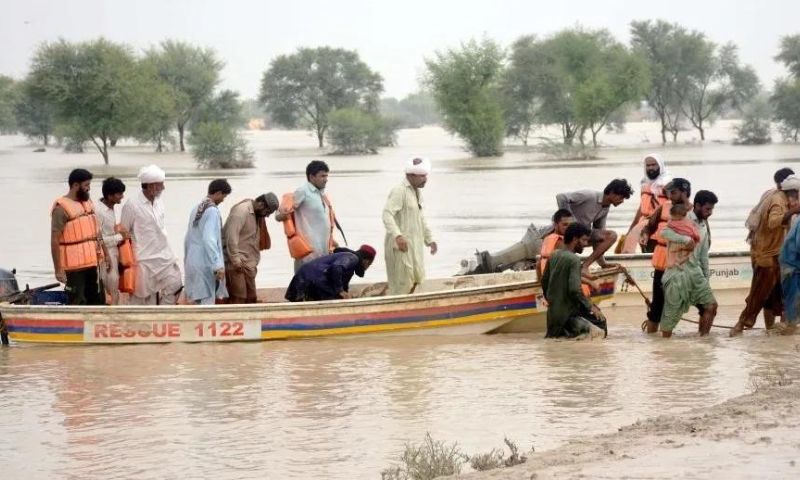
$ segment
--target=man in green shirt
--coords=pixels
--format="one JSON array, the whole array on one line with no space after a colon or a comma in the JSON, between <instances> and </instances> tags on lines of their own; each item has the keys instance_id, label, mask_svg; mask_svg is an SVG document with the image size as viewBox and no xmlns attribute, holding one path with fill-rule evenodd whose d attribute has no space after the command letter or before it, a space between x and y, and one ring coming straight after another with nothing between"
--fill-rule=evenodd
<instances>
[{"instance_id":1,"label":"man in green shirt","mask_svg":"<svg viewBox=\"0 0 800 480\"><path fill-rule=\"evenodd\" d=\"M590 242L591 230L583 224L573 223L568 226L564 236L563 247L553 253L546 267L541 281L544 295L548 303L546 338L565 337L573 337L592 333L592 325L599 327L607 334L606 320L601 310L584 295L581 286L581 260L578 256Z\"/></svg>"}]
</instances>

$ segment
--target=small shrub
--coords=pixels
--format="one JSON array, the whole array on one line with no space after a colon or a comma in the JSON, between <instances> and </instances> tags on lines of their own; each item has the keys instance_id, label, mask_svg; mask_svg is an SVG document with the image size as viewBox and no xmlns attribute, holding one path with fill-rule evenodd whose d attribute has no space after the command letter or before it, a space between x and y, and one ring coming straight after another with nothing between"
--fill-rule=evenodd
<instances>
[{"instance_id":1,"label":"small shrub","mask_svg":"<svg viewBox=\"0 0 800 480\"><path fill-rule=\"evenodd\" d=\"M461 452L457 443L448 445L441 441L433 440L430 433L426 433L425 440L420 444L406 444L404 450L399 459L399 464L386 469L381 472L381 480L431 480L437 477L442 476L459 474L464 463L469 458Z\"/></svg>"},{"instance_id":2,"label":"small shrub","mask_svg":"<svg viewBox=\"0 0 800 480\"><path fill-rule=\"evenodd\" d=\"M397 119L391 120L383 118L376 114L367 113L355 108L345 108L333 112L328 116L329 126L329 143L335 148L334 153L347 155L351 154L376 153L380 147L391 146L395 144L396 140L395 132L398 125Z\"/></svg>"},{"instance_id":3,"label":"small shrub","mask_svg":"<svg viewBox=\"0 0 800 480\"><path fill-rule=\"evenodd\" d=\"M768 101L764 98L758 96L743 109L743 116L741 124L734 126L734 130L737 135L733 144L742 145L760 145L772 142L770 131L771 125L770 119L772 114Z\"/></svg>"},{"instance_id":4,"label":"small shrub","mask_svg":"<svg viewBox=\"0 0 800 480\"><path fill-rule=\"evenodd\" d=\"M232 128L217 122L195 124L188 141L199 167L228 169L239 168L252 168L254 154L248 147L246 140L240 136L238 132Z\"/></svg>"},{"instance_id":5,"label":"small shrub","mask_svg":"<svg viewBox=\"0 0 800 480\"><path fill-rule=\"evenodd\" d=\"M477 471L485 471L500 468L504 466L503 455L503 450L493 449L490 452L474 455L470 457L469 461L471 468Z\"/></svg>"},{"instance_id":6,"label":"small shrub","mask_svg":"<svg viewBox=\"0 0 800 480\"><path fill-rule=\"evenodd\" d=\"M547 138L542 138L542 143L538 148L548 159L557 160L592 160L601 158L597 154L597 149L584 145L577 144L569 145L559 141L554 141Z\"/></svg>"}]
</instances>

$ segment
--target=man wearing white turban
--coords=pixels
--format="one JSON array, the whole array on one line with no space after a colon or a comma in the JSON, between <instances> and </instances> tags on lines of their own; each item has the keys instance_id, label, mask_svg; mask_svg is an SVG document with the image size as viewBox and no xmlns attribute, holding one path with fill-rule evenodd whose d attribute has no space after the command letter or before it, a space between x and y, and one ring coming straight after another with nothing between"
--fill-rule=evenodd
<instances>
[{"instance_id":1,"label":"man wearing white turban","mask_svg":"<svg viewBox=\"0 0 800 480\"><path fill-rule=\"evenodd\" d=\"M424 260L425 246L429 247L432 255L436 254L438 247L427 224L423 210L423 202L421 190L425 186L431 167L429 160L422 158L412 158L407 163L405 169L406 178L402 183L391 190L384 208L382 218L386 232L384 245L389 295L396 295L413 293L417 286L422 283L425 277Z\"/></svg>"},{"instance_id":2,"label":"man wearing white turban","mask_svg":"<svg viewBox=\"0 0 800 480\"><path fill-rule=\"evenodd\" d=\"M746 299L746 305L736 325L731 331L731 336L741 334L744 329L752 328L755 324L757 316L762 309L766 328L770 330L774 325L776 316L782 315L784 308L781 287L781 270L779 262L779 256L787 231L792 216L800 212L797 199L800 188L800 178L790 174L779 184L780 188L768 196L762 203L757 221L757 226L753 232L751 247L751 257L753 269L750 291Z\"/></svg>"},{"instance_id":3,"label":"man wearing white turban","mask_svg":"<svg viewBox=\"0 0 800 480\"><path fill-rule=\"evenodd\" d=\"M642 252L651 253L655 247L655 242L641 236L641 232L659 206L668 202L665 186L674 178L668 172L665 163L657 153L649 153L644 158L644 176L641 181L641 202L626 237L621 253L635 253L637 245L641 244Z\"/></svg>"},{"instance_id":4,"label":"man wearing white turban","mask_svg":"<svg viewBox=\"0 0 800 480\"><path fill-rule=\"evenodd\" d=\"M121 224L131 234L137 265L137 273L134 292L128 303L135 305L176 304L178 296L182 288L182 277L177 258L170 248L165 227L165 212L161 195L165 188L165 172L154 164L141 169L138 176L142 189L122 207Z\"/></svg>"}]
</instances>

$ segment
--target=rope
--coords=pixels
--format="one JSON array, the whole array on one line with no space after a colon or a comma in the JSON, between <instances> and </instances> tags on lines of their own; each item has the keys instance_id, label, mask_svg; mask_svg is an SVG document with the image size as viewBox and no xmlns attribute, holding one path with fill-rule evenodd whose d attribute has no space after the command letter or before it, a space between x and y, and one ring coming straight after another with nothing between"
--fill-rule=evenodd
<instances>
[{"instance_id":1,"label":"rope","mask_svg":"<svg viewBox=\"0 0 800 480\"><path fill-rule=\"evenodd\" d=\"M651 306L651 300L645 295L643 291L624 266L619 266L627 282L635 288L644 300L649 309ZM723 329L732 330L736 327L731 326L711 324L713 328L718 328ZM698 325L701 323L697 321L689 319L685 317L681 317L681 320ZM760 327L752 327L745 329L749 330L765 330ZM642 323L642 329L645 329L647 321Z\"/></svg>"}]
</instances>

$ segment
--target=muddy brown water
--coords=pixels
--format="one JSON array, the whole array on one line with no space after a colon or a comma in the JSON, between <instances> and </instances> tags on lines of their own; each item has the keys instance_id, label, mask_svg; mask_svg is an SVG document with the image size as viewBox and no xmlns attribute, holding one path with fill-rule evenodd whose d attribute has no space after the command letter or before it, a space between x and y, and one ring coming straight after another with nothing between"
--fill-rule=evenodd
<instances>
[{"instance_id":1,"label":"muddy brown water","mask_svg":"<svg viewBox=\"0 0 800 480\"><path fill-rule=\"evenodd\" d=\"M740 339L729 339L723 329L702 340L695 337L693 324L684 324L672 342L643 336L638 330L643 308L610 309L611 333L606 341L545 341L540 334L467 337L377 337L216 345L187 344L83 347L17 346L0 349L0 466L4 478L376 478L409 441L420 441L427 431L436 439L459 442L471 454L501 446L505 435L524 448L550 449L575 436L609 431L640 418L680 412L746 393L750 375L777 364L794 370L798 355L795 339L770 337L754 331ZM425 193L430 223L440 245L440 255L428 258L429 275L450 275L460 260L476 248L493 250L519 239L530 220L544 222L554 209L554 195L561 190L603 187L611 177L641 178L640 157L655 147L641 143L642 137L657 138L652 125L631 125L625 135L608 135L605 141L620 148L602 151L603 160L558 162L515 148L500 159L471 159L451 136L432 128L400 132L400 146L371 157L326 157L333 170L328 188L351 244L370 243L382 248L381 207L389 188L401 180L401 164L410 154L432 157L435 169ZM0 178L6 201L0 267L18 267L22 283L50 283L47 211L53 199L63 192L66 173L77 165L90 168L98 178L117 174L134 190L136 172L141 165L157 162L169 171L165 197L172 247L180 253L189 210L202 197L208 181L224 173L196 170L186 154L155 155L139 147L121 147L111 156L112 166L103 167L98 154L33 153L20 137L0 137ZM712 220L715 249L742 249L743 218L779 166L800 164L800 149L795 146L739 147L710 143L662 149L673 171L718 194L721 202ZM257 156L257 169L227 175L235 189L222 211L240 199L267 191L286 192L300 184L305 163L318 155L313 139L302 132L264 132L248 134ZM292 270L278 223L270 222L275 249L265 255L258 279L261 285L284 285ZM637 201L612 211L609 225L622 229L629 223ZM730 325L738 315L739 306L723 306L718 322ZM719 124L709 137L727 139L729 124ZM366 278L383 279L381 257Z\"/></svg>"}]
</instances>

